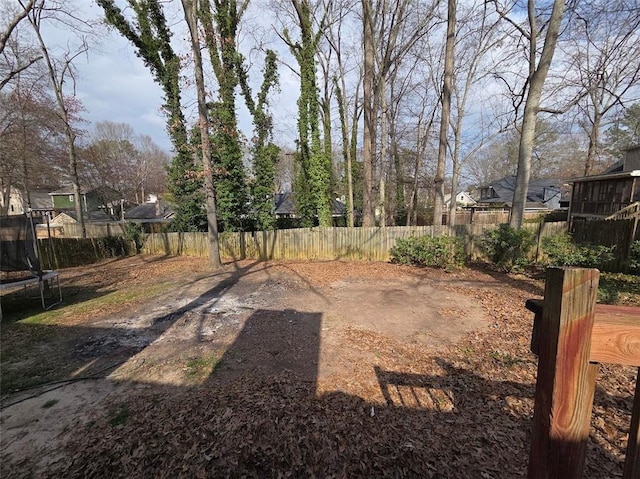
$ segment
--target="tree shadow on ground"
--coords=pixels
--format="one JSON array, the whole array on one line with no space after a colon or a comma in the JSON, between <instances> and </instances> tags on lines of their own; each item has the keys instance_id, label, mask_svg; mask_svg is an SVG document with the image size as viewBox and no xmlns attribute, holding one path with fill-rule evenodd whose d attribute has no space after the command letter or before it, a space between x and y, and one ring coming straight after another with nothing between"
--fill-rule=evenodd
<instances>
[{"instance_id":1,"label":"tree shadow on ground","mask_svg":"<svg viewBox=\"0 0 640 479\"><path fill-rule=\"evenodd\" d=\"M53 382L77 381L86 378L103 378L108 376L114 369L145 349L160 337L182 317L204 306L213 306L243 277L251 274L258 263L254 262L243 266L236 266L230 271L209 276L215 284L203 292L195 299L181 307L159 308L156 315L149 318L144 328L133 327L133 321L137 314L134 310L124 312L122 320L113 327L87 324L81 326L74 324L73 314L90 314L92 308L101 309L104 298L112 293L118 293L118 289L104 289L101 285L89 286L79 286L77 282L63 287L64 303L53 310L45 312L41 309L40 298L24 298L21 291L2 297L3 314L2 325L2 334L0 390L4 396ZM69 324L56 323L56 317L69 314ZM126 299L114 295L113 302ZM127 321L127 315L133 317L130 325Z\"/></svg>"},{"instance_id":2,"label":"tree shadow on ground","mask_svg":"<svg viewBox=\"0 0 640 479\"><path fill-rule=\"evenodd\" d=\"M506 478L526 476L534 384L489 379L440 357L433 358L432 373L384 369L373 364L382 399L373 401L339 391L318 392L318 369L322 346L322 314L310 312L258 309L251 314L237 337L216 364L208 378L198 387L151 385L144 391L119 399L118 409L96 418L90 424L73 432L69 448L74 458L49 473L51 477L154 477L163 475L190 477L407 477L434 478ZM589 477L611 477L621 471L620 460L592 443L588 469Z\"/></svg>"}]
</instances>

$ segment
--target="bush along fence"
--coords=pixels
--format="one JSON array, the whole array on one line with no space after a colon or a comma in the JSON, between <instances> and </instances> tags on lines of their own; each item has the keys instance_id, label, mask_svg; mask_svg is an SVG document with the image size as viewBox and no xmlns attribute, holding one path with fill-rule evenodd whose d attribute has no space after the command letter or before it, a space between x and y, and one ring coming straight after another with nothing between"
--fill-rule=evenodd
<instances>
[{"instance_id":1,"label":"bush along fence","mask_svg":"<svg viewBox=\"0 0 640 479\"><path fill-rule=\"evenodd\" d=\"M355 260L386 261L390 260L390 251L396 244L397 240L423 236L435 237L440 236L454 236L458 237L466 258L470 260L485 258L481 245L481 241L487 231L495 229L497 225L474 224L472 225L404 227L349 228L309 228L255 232L225 233L220 235L221 256L228 259L291 260ZM163 255L188 255L205 257L209 255L209 245L206 233L156 233L147 236L142 250L144 254ZM541 253L541 242L543 238L566 231L567 222L529 224L524 226L532 231L535 242L533 253L534 259Z\"/></svg>"},{"instance_id":2,"label":"bush along fence","mask_svg":"<svg viewBox=\"0 0 640 479\"><path fill-rule=\"evenodd\" d=\"M111 236L109 237L80 239L76 238L53 238L45 240L38 240L41 264L43 269L57 269L78 266L93 263L104 259L135 254L136 250L135 245L130 241L119 236Z\"/></svg>"}]
</instances>

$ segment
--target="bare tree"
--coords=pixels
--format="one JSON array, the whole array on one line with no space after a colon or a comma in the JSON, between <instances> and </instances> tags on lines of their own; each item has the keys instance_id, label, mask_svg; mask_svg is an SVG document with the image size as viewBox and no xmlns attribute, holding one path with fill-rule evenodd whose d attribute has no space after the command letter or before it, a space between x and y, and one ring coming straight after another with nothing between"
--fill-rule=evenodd
<instances>
[{"instance_id":1,"label":"bare tree","mask_svg":"<svg viewBox=\"0 0 640 479\"><path fill-rule=\"evenodd\" d=\"M171 159L168 153L155 143L149 135L141 135L138 139L138 160L135 173L136 189L136 196L140 193L139 202L144 202L148 193L162 194L166 191L167 183L167 173L166 169L169 164Z\"/></svg>"},{"instance_id":2,"label":"bare tree","mask_svg":"<svg viewBox=\"0 0 640 479\"><path fill-rule=\"evenodd\" d=\"M427 95L419 101L415 119L414 140L414 144L412 155L413 161L410 188L408 196L406 225L417 225L419 193L421 172L424 166L426 156L432 136L436 112L438 103L435 101L430 102Z\"/></svg>"},{"instance_id":3,"label":"bare tree","mask_svg":"<svg viewBox=\"0 0 640 479\"><path fill-rule=\"evenodd\" d=\"M81 165L81 176L84 184L94 187L109 187L121 193L124 199L130 202L141 203L145 201L145 193L151 191L155 193L163 193L166 182L166 173L164 169L168 161L168 155L159 148L150 137L137 135L129 124L106 121L96 123L90 143L83 151Z\"/></svg>"},{"instance_id":4,"label":"bare tree","mask_svg":"<svg viewBox=\"0 0 640 479\"><path fill-rule=\"evenodd\" d=\"M584 175L591 174L598 156L601 129L608 114L617 107L623 106L626 101L632 100L633 95L630 95L640 79L640 45L637 34L640 28L640 10L635 3L627 0L617 0L605 2L592 0L578 5L570 41L566 42L566 52L571 62L571 67L577 74L575 87L581 95L578 105L581 115L580 124L585 131L589 140L589 144L584 167Z\"/></svg>"},{"instance_id":5,"label":"bare tree","mask_svg":"<svg viewBox=\"0 0 640 479\"><path fill-rule=\"evenodd\" d=\"M208 235L210 246L210 253L209 260L212 267L217 269L222 266L219 249L218 230L216 211L216 202L212 171L212 154L208 113L200 43L198 29L197 0L182 0L184 16L189 28L194 66L194 71L198 100L198 113L205 188L205 197L207 213Z\"/></svg>"},{"instance_id":6,"label":"bare tree","mask_svg":"<svg viewBox=\"0 0 640 479\"><path fill-rule=\"evenodd\" d=\"M375 48L374 41L374 28L373 8L371 0L362 0L364 58L363 73L363 112L364 116L363 133L363 226L370 227L375 225L374 169L375 161L376 131L377 127L376 117L377 113L374 103Z\"/></svg>"},{"instance_id":7,"label":"bare tree","mask_svg":"<svg viewBox=\"0 0 640 479\"><path fill-rule=\"evenodd\" d=\"M336 92L342 144L342 153L345 170L347 218L347 226L354 227L354 197L353 174L353 164L355 160L350 143L350 133L354 128L357 133L358 122L349 120L353 117L357 118L359 114L358 96L361 79L361 69L359 65L349 68L343 37L343 29L348 21L348 14L353 8L353 2L335 2L335 9L330 12L331 17L328 22L328 27L325 31L325 37L331 49L335 52L336 60L336 69L333 79ZM357 78L355 92L351 96L351 102L346 82L348 74L353 74L355 69Z\"/></svg>"},{"instance_id":8,"label":"bare tree","mask_svg":"<svg viewBox=\"0 0 640 479\"><path fill-rule=\"evenodd\" d=\"M444 74L443 87L441 101L441 113L437 169L434 181L435 190L434 195L433 224L438 225L442 224L442 216L444 200L444 178L446 159L446 154L448 143L448 134L450 118L451 98L451 92L453 79L454 59L455 32L457 0L448 0L446 42L444 64Z\"/></svg>"},{"instance_id":9,"label":"bare tree","mask_svg":"<svg viewBox=\"0 0 640 479\"><path fill-rule=\"evenodd\" d=\"M19 33L19 26L27 16L32 9L35 0L31 0L23 4L23 6L17 5L6 0L1 0L0 6L0 91L11 81L37 62L43 57L29 45L22 45L18 39Z\"/></svg>"},{"instance_id":10,"label":"bare tree","mask_svg":"<svg viewBox=\"0 0 640 479\"><path fill-rule=\"evenodd\" d=\"M58 109L58 115L64 126L67 147L68 171L70 179L73 184L75 210L82 237L86 237L86 233L81 195L81 188L78 169L77 141L77 131L75 127L81 107L80 101L75 95L75 75L73 65L74 60L88 51L86 37L79 32L79 43L75 49L63 52L58 58L54 57L43 36L43 21L50 19L55 19L55 15L67 15L58 3L51 6L46 5L46 0L37 0L31 9L27 11L24 4L26 16L34 31L41 52L46 64L52 88L54 92ZM71 85L71 92L67 92L66 85Z\"/></svg>"},{"instance_id":11,"label":"bare tree","mask_svg":"<svg viewBox=\"0 0 640 479\"><path fill-rule=\"evenodd\" d=\"M485 59L488 53L503 41L502 35L497 34L498 21L487 12L487 5L480 1L467 6L462 12L457 33L457 54L454 59L455 66L452 93L454 98L453 107L454 117L451 121L453 144L451 155L451 199L449 207L449 225L455 225L457 205L455 199L459 191L461 171L464 163L502 130L497 121L487 120L480 95L476 96L475 109L482 112L475 115L478 119L468 133L463 123L468 113L468 99L478 88L479 83L485 79L497 65L486 64ZM467 145L462 145L465 138Z\"/></svg>"},{"instance_id":12,"label":"bare tree","mask_svg":"<svg viewBox=\"0 0 640 479\"><path fill-rule=\"evenodd\" d=\"M46 76L42 76L42 68L33 68L29 73L23 72L14 77L9 88L0 93L0 187L4 207L8 206L9 196L13 188L20 190L27 207L31 206L30 193L35 189L58 184L61 178L62 169L60 162L61 144L64 137L62 125L58 118L55 100L51 97Z\"/></svg>"},{"instance_id":13,"label":"bare tree","mask_svg":"<svg viewBox=\"0 0 640 479\"><path fill-rule=\"evenodd\" d=\"M515 3L509 6L501 5L498 0L493 0L497 12L507 25L513 29L514 35L526 43L526 55L528 66L528 73L520 97L524 102L518 157L518 164L513 202L510 220L510 226L520 228L523 221L530 175L533 144L535 136L536 120L541 108L540 104L544 85L553 59L565 10L565 0L553 0L551 11L547 18L541 23L535 0L527 0L527 21L523 24L510 17L510 12L514 9ZM540 55L538 47L538 38L544 32L544 41ZM520 105L519 101L515 101L516 108Z\"/></svg>"},{"instance_id":14,"label":"bare tree","mask_svg":"<svg viewBox=\"0 0 640 479\"><path fill-rule=\"evenodd\" d=\"M380 0L373 5L370 0L362 0L362 12L364 55L363 108L364 115L363 136L364 197L363 214L363 225L372 226L375 222L375 197L380 188L376 186L376 174L378 134L378 117L383 115L383 105L386 101L387 87L389 78L418 41L426 36L434 24L433 20L437 2L419 2L412 0L403 0L394 3ZM389 139L380 137L382 143ZM387 125L384 130L388 132Z\"/></svg>"}]
</instances>

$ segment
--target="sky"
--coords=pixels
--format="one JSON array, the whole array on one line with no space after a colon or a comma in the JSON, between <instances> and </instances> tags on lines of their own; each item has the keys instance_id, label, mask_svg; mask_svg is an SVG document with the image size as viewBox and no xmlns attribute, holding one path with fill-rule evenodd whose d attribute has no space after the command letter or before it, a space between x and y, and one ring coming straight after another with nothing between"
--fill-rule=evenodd
<instances>
[{"instance_id":1,"label":"sky","mask_svg":"<svg viewBox=\"0 0 640 479\"><path fill-rule=\"evenodd\" d=\"M150 136L160 147L170 153L173 148L166 132L166 117L162 111L163 95L161 88L155 83L149 70L134 53L134 47L114 30L103 27L96 29L97 34L87 56L76 58L75 65L78 71L76 93L86 109L83 116L89 123L85 128L90 132L93 124L101 121L122 122L131 125L136 133ZM297 111L296 103L299 93L299 83L295 74L286 66L281 64L279 69L280 79L280 89L272 96L275 142L282 146L292 148L295 144ZM247 24L265 32L267 37L271 37L270 47L276 49L280 58L291 58L281 39L274 40L273 18L264 15L264 5L246 13L251 17ZM188 54L187 33L178 2L164 3L174 36L175 48L180 55ZM103 10L92 0L74 0L79 17L96 20L103 18ZM481 95L490 99L490 103L501 102L501 85L488 78L484 83ZM48 31L48 41L53 45L65 47L70 37L70 32L59 26ZM251 119L243 104L242 98L238 96L239 125L246 137L251 138ZM190 124L195 120L195 96L192 90L183 94L184 111ZM469 125L474 123L473 113L484 112L484 103L476 98L469 106ZM260 35L253 31L243 31L240 36L246 38L249 45ZM186 78L192 75L192 68L186 63L182 73ZM253 64L254 75L259 75L260 65ZM215 86L215 81L208 84Z\"/></svg>"},{"instance_id":2,"label":"sky","mask_svg":"<svg viewBox=\"0 0 640 479\"><path fill-rule=\"evenodd\" d=\"M92 46L87 56L78 58L75 64L78 71L76 94L85 107L84 117L91 125L104 120L126 123L132 126L136 133L150 136L158 145L168 152L172 152L172 146L166 130L166 117L162 111L163 97L162 89L154 82L151 72L135 54L133 46L113 29L100 30L97 46ZM280 67L280 90L274 93L272 100L276 141L283 146L294 146L296 105L299 88L295 75L286 67ZM186 37L186 31L180 34L180 28L186 28L176 12L168 12L167 17L174 22L172 29L178 31L173 37L179 46L174 46L178 54L185 53L189 50L186 42L180 42L181 37ZM248 138L251 134L251 119L239 95L238 104L240 128ZM194 121L196 114L195 93L187 91L183 93L183 105L188 121ZM82 0L83 14L86 18L102 18L102 10L90 0ZM61 45L69 33L61 29L49 32ZM188 64L181 73L186 77L192 74L192 70ZM86 129L92 131L90 124Z\"/></svg>"},{"instance_id":3,"label":"sky","mask_svg":"<svg viewBox=\"0 0 640 479\"><path fill-rule=\"evenodd\" d=\"M91 51L88 58L79 60L76 65L79 72L77 87L77 95L86 109L84 118L93 124L105 120L130 124L136 133L150 136L164 151L171 151L172 146L166 131L166 120L162 111L163 97L162 90L154 81L149 71L135 54L127 42L112 31L108 38L108 44L105 49Z\"/></svg>"}]
</instances>

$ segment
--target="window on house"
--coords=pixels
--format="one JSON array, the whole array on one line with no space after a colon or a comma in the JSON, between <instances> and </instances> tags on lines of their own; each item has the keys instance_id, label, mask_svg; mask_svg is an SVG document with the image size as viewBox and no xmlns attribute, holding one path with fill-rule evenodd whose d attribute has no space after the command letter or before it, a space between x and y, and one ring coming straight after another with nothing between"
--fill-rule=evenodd
<instances>
[{"instance_id":1,"label":"window on house","mask_svg":"<svg viewBox=\"0 0 640 479\"><path fill-rule=\"evenodd\" d=\"M481 189L481 198L484 199L488 199L492 198L497 197L492 187L487 187L489 188L485 188Z\"/></svg>"},{"instance_id":2,"label":"window on house","mask_svg":"<svg viewBox=\"0 0 640 479\"><path fill-rule=\"evenodd\" d=\"M74 202L74 194L73 196L72 194L68 196L68 198L70 202Z\"/></svg>"}]
</instances>

